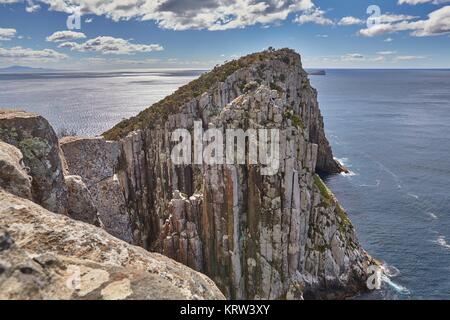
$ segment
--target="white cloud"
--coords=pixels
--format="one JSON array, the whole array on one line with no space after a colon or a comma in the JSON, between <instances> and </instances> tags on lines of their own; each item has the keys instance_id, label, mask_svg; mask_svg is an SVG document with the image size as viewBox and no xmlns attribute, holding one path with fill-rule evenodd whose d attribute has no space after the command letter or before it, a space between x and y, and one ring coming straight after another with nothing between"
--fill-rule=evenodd
<instances>
[{"instance_id":1,"label":"white cloud","mask_svg":"<svg viewBox=\"0 0 450 320\"><path fill-rule=\"evenodd\" d=\"M440 4L450 2L450 0L398 0L398 3L399 5L404 4L414 5L427 3Z\"/></svg>"},{"instance_id":2,"label":"white cloud","mask_svg":"<svg viewBox=\"0 0 450 320\"><path fill-rule=\"evenodd\" d=\"M378 56L376 57L375 57L370 61L377 62L385 61L385 57L383 56Z\"/></svg>"},{"instance_id":3,"label":"white cloud","mask_svg":"<svg viewBox=\"0 0 450 320\"><path fill-rule=\"evenodd\" d=\"M99 52L103 54L132 54L142 52L162 51L163 47L158 44L133 44L128 41L124 39L107 36L101 36L93 39L90 39L83 43L67 42L62 43L57 47L62 48L68 48L75 51L84 52Z\"/></svg>"},{"instance_id":4,"label":"white cloud","mask_svg":"<svg viewBox=\"0 0 450 320\"><path fill-rule=\"evenodd\" d=\"M46 38L46 41L53 42L60 42L73 40L86 38L85 34L83 33L66 30L64 31L59 31L55 32L51 35Z\"/></svg>"},{"instance_id":5,"label":"white cloud","mask_svg":"<svg viewBox=\"0 0 450 320\"><path fill-rule=\"evenodd\" d=\"M196 29L223 30L227 29L240 28L257 24L267 25L285 20L289 14L301 13L314 7L312 0L195 0L112 0L105 1L94 0L35 0L35 2L43 3L49 6L49 10L70 13L76 8L82 13L108 17L116 21L134 19L155 21L160 28L177 30ZM21 2L24 0L0 0L4 2Z\"/></svg>"},{"instance_id":6,"label":"white cloud","mask_svg":"<svg viewBox=\"0 0 450 320\"><path fill-rule=\"evenodd\" d=\"M381 51L376 53L379 55L391 55L396 54L396 51Z\"/></svg>"},{"instance_id":7,"label":"white cloud","mask_svg":"<svg viewBox=\"0 0 450 320\"><path fill-rule=\"evenodd\" d=\"M412 33L412 35L417 36L432 36L446 34L450 33L450 6L446 6L442 8L430 13L427 20L418 21L415 27L420 26L417 30Z\"/></svg>"},{"instance_id":8,"label":"white cloud","mask_svg":"<svg viewBox=\"0 0 450 320\"><path fill-rule=\"evenodd\" d=\"M328 35L326 34L317 34L316 37L323 38L328 38Z\"/></svg>"},{"instance_id":9,"label":"white cloud","mask_svg":"<svg viewBox=\"0 0 450 320\"><path fill-rule=\"evenodd\" d=\"M338 25L348 26L349 25L353 25L364 24L365 22L365 21L355 17L351 16L345 16L347 17L343 17L338 23Z\"/></svg>"},{"instance_id":10,"label":"white cloud","mask_svg":"<svg viewBox=\"0 0 450 320\"><path fill-rule=\"evenodd\" d=\"M346 61L359 61L364 59L365 58L364 55L357 53L350 53L343 55L341 58L341 60Z\"/></svg>"},{"instance_id":11,"label":"white cloud","mask_svg":"<svg viewBox=\"0 0 450 320\"><path fill-rule=\"evenodd\" d=\"M427 57L423 56L406 55L402 55L404 56L397 56L396 55L395 60L400 61L408 61L421 59L425 59Z\"/></svg>"},{"instance_id":12,"label":"white cloud","mask_svg":"<svg viewBox=\"0 0 450 320\"><path fill-rule=\"evenodd\" d=\"M0 41L3 41L10 40L15 37L16 33L17 33L16 29L10 28L0 28Z\"/></svg>"},{"instance_id":13,"label":"white cloud","mask_svg":"<svg viewBox=\"0 0 450 320\"><path fill-rule=\"evenodd\" d=\"M375 18L377 21L377 23L391 23L403 21L412 20L418 18L417 16L406 15L400 14L393 14L387 13Z\"/></svg>"},{"instance_id":14,"label":"white cloud","mask_svg":"<svg viewBox=\"0 0 450 320\"><path fill-rule=\"evenodd\" d=\"M40 5L36 4L35 4L30 0L28 2L27 0L27 5L25 9L27 11L25 12L31 13L38 12L41 7Z\"/></svg>"},{"instance_id":15,"label":"white cloud","mask_svg":"<svg viewBox=\"0 0 450 320\"><path fill-rule=\"evenodd\" d=\"M322 10L316 7L307 10L302 14L297 16L294 20L294 22L295 22L301 25L301 24L312 23L320 25L332 25L335 23L330 19L325 17L325 11Z\"/></svg>"},{"instance_id":16,"label":"white cloud","mask_svg":"<svg viewBox=\"0 0 450 320\"><path fill-rule=\"evenodd\" d=\"M393 39L389 37L385 39L384 42L392 42L393 40Z\"/></svg>"},{"instance_id":17,"label":"white cloud","mask_svg":"<svg viewBox=\"0 0 450 320\"><path fill-rule=\"evenodd\" d=\"M42 61L51 60L59 60L66 59L67 55L57 52L51 49L35 50L29 48L25 48L18 46L11 48L0 48L0 57L10 60L26 60L31 61L38 60Z\"/></svg>"},{"instance_id":18,"label":"white cloud","mask_svg":"<svg viewBox=\"0 0 450 320\"><path fill-rule=\"evenodd\" d=\"M450 32L450 6L446 6L429 13L427 19L421 20L417 20L417 17L394 15L387 15L391 18L382 20L377 24L369 28L359 30L360 35L368 37L383 35L389 33L404 31L409 31L412 36L422 37L425 36L435 36L449 34Z\"/></svg>"}]
</instances>

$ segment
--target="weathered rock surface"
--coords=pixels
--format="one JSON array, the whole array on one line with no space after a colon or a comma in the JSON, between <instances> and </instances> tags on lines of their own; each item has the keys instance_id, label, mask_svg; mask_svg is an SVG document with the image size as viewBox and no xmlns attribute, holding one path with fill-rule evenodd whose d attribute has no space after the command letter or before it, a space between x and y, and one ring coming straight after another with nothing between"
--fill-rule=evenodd
<instances>
[{"instance_id":1,"label":"weathered rock surface","mask_svg":"<svg viewBox=\"0 0 450 320\"><path fill-rule=\"evenodd\" d=\"M68 206L69 204L68 214L71 218L98 226L100 226L100 222L98 216L97 209L94 204L90 193L84 182L82 180L80 176L69 175L65 177L65 182L68 188Z\"/></svg>"},{"instance_id":2,"label":"weathered rock surface","mask_svg":"<svg viewBox=\"0 0 450 320\"><path fill-rule=\"evenodd\" d=\"M244 60L253 62L243 65L220 82L210 84L210 88L176 108L171 106L166 122L144 116L139 130L132 131L119 141L122 151L116 173L122 186L132 221L134 242L146 248L159 251L210 276L229 298L246 299L267 298L342 298L364 290L370 258L359 244L347 215L315 172L338 173L342 168L335 162L323 128L323 121L317 102L317 92L311 87L306 73L302 68L299 55L287 49L261 53ZM280 129L280 170L273 176L261 175L262 165L173 165L170 156L176 142L171 141L171 133L176 129L183 128L193 132L195 121L201 121L201 127L253 129L264 128ZM131 127L132 119L117 128ZM226 66L211 71L219 74Z\"/></svg>"},{"instance_id":3,"label":"weathered rock surface","mask_svg":"<svg viewBox=\"0 0 450 320\"><path fill-rule=\"evenodd\" d=\"M19 111L9 110L0 110L0 139L7 143L15 146L22 152L25 165L30 168L29 175L33 178L32 183L32 196L34 201L50 211L63 214L67 213L67 189L64 181L63 170L58 139L53 129L49 124L47 120L36 114Z\"/></svg>"},{"instance_id":4,"label":"weathered rock surface","mask_svg":"<svg viewBox=\"0 0 450 320\"><path fill-rule=\"evenodd\" d=\"M31 184L32 178L28 174L27 170L23 163L23 157L21 152L16 147L0 141L0 184L6 191L23 198L32 199L31 190Z\"/></svg>"},{"instance_id":5,"label":"weathered rock surface","mask_svg":"<svg viewBox=\"0 0 450 320\"><path fill-rule=\"evenodd\" d=\"M212 281L205 276L183 265L156 253L150 253L141 248L130 245L109 235L104 231L89 224L73 220L65 216L52 213L32 202L12 195L0 190L0 265L0 299L190 299L223 299L224 297Z\"/></svg>"},{"instance_id":6,"label":"weathered rock surface","mask_svg":"<svg viewBox=\"0 0 450 320\"><path fill-rule=\"evenodd\" d=\"M131 243L133 238L131 228L130 218L121 187L115 174L115 169L118 164L120 152L119 142L107 141L102 138L65 137L60 140L60 142L67 165L68 172L72 175L80 176L87 187L92 199L93 205L98 212L98 216L102 224L103 228L113 235L125 241Z\"/></svg>"}]
</instances>

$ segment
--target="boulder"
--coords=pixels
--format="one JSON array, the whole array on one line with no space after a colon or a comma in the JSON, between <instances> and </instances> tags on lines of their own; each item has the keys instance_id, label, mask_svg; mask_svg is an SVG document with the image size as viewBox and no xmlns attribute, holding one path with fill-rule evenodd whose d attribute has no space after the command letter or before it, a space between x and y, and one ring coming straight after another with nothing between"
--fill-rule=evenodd
<instances>
[{"instance_id":1,"label":"boulder","mask_svg":"<svg viewBox=\"0 0 450 320\"><path fill-rule=\"evenodd\" d=\"M0 110L0 139L7 143L15 146L22 152L25 165L30 168L29 175L33 178L32 185L32 197L34 201L50 211L63 214L67 213L67 189L64 182L63 167L60 155L60 150L57 136L47 120L36 114L13 110Z\"/></svg>"},{"instance_id":2,"label":"boulder","mask_svg":"<svg viewBox=\"0 0 450 320\"><path fill-rule=\"evenodd\" d=\"M119 161L120 148L118 143L104 140L103 138L65 137L60 140L61 147L66 161L68 172L72 175L80 176L87 187L92 197L93 204L97 209L99 218L105 230L111 234L121 239L130 243L133 241L130 218L121 187L115 174L115 169Z\"/></svg>"},{"instance_id":3,"label":"boulder","mask_svg":"<svg viewBox=\"0 0 450 320\"><path fill-rule=\"evenodd\" d=\"M81 176L88 187L90 187L104 180L113 176L116 165L117 167L120 151L119 143L112 141L107 141L100 137L65 137L60 140L61 147L68 167L69 174Z\"/></svg>"},{"instance_id":4,"label":"boulder","mask_svg":"<svg viewBox=\"0 0 450 320\"><path fill-rule=\"evenodd\" d=\"M73 219L89 223L100 227L100 222L98 216L97 210L92 199L91 194L85 184L79 176L69 175L65 177L65 181L68 188L68 215Z\"/></svg>"},{"instance_id":5,"label":"boulder","mask_svg":"<svg viewBox=\"0 0 450 320\"><path fill-rule=\"evenodd\" d=\"M3 223L0 227L0 299L189 299L224 299L223 295L209 278L167 257L128 244L113 237L101 229L89 224L73 220L68 217L52 213L32 202L0 190L0 219Z\"/></svg>"},{"instance_id":6,"label":"boulder","mask_svg":"<svg viewBox=\"0 0 450 320\"><path fill-rule=\"evenodd\" d=\"M0 141L0 187L9 192L20 197L32 200L31 189L31 182L32 178L28 175L27 168L24 166L22 153L16 147Z\"/></svg>"}]
</instances>

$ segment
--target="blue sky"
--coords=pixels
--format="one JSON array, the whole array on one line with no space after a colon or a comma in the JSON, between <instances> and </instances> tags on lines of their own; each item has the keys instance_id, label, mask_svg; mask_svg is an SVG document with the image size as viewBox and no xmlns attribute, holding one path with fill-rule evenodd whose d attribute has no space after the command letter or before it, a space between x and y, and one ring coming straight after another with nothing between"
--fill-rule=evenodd
<instances>
[{"instance_id":1,"label":"blue sky","mask_svg":"<svg viewBox=\"0 0 450 320\"><path fill-rule=\"evenodd\" d=\"M450 0L376 0L372 1L340 0L336 1L300 0L115 0L106 1L89 0L0 0L0 67L16 64L38 67L98 70L149 68L206 68L248 53L262 50L270 46L277 48L290 47L301 53L304 67L316 68L450 68ZM68 28L67 21L70 15L80 18L80 28ZM368 15L369 5L375 5Z\"/></svg>"}]
</instances>

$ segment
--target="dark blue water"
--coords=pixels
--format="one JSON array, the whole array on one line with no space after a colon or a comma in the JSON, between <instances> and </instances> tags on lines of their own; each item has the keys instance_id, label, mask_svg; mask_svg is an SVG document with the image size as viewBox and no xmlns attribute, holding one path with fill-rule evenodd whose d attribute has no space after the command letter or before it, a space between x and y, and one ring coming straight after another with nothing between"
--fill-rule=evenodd
<instances>
[{"instance_id":1,"label":"dark blue water","mask_svg":"<svg viewBox=\"0 0 450 320\"><path fill-rule=\"evenodd\" d=\"M327 133L335 155L352 171L354 175L328 177L327 183L347 210L357 230L358 237L365 248L371 255L398 269L399 275L391 278L392 284L383 284L384 290L369 297L374 298L425 299L450 299L450 78L450 70L327 70L327 76L311 76L312 84L318 89L320 106L323 114Z\"/></svg>"}]
</instances>

